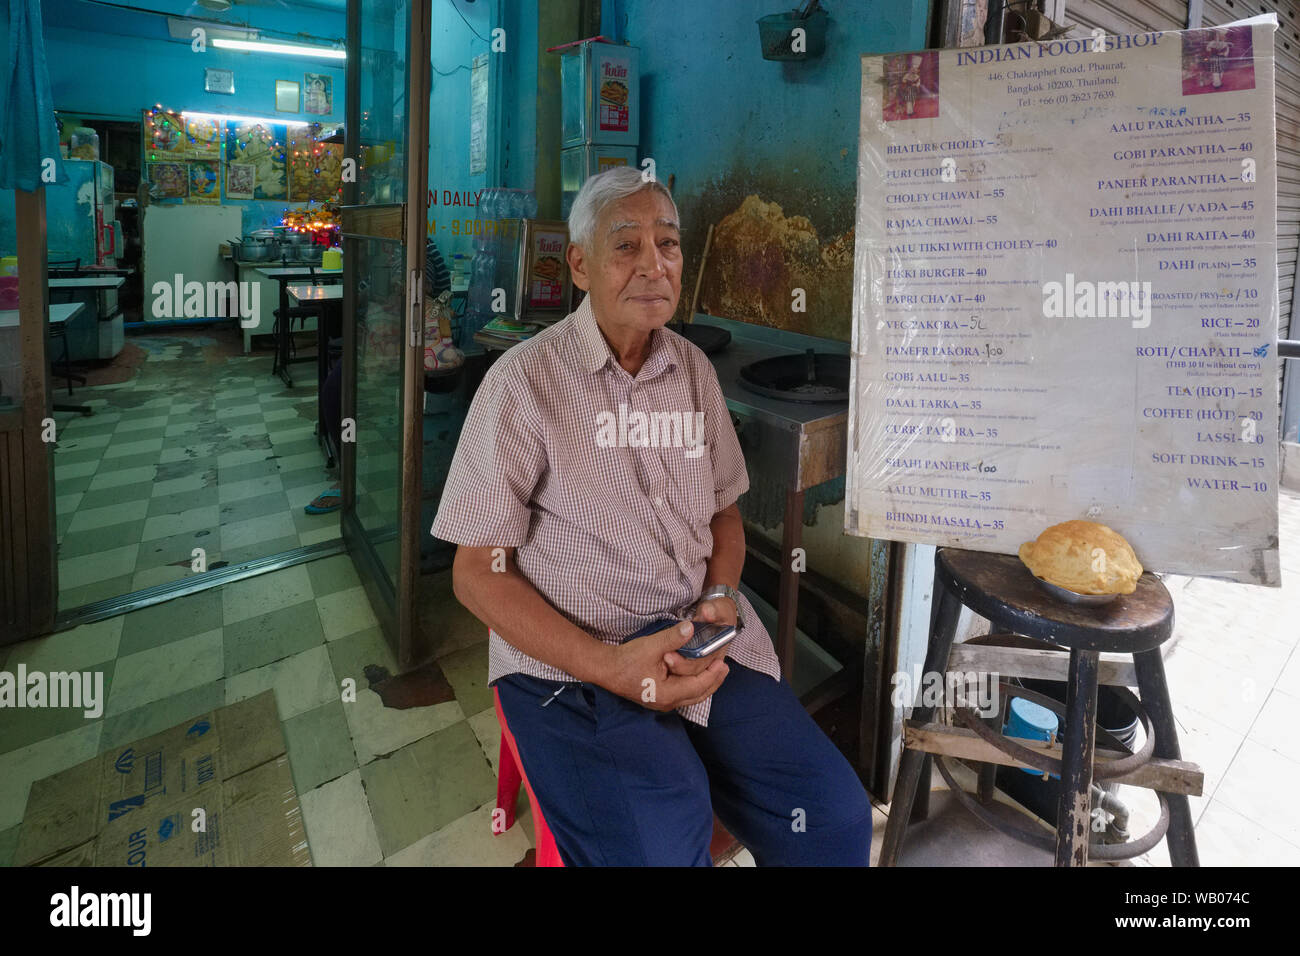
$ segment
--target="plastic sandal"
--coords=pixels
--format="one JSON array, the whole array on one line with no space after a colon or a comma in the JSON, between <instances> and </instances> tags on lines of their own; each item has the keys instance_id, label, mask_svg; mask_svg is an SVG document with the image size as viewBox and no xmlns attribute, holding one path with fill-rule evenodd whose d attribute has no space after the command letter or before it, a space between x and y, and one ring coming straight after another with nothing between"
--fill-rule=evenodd
<instances>
[{"instance_id":1,"label":"plastic sandal","mask_svg":"<svg viewBox=\"0 0 1300 956\"><path fill-rule=\"evenodd\" d=\"M341 492L338 488L328 490L306 505L304 509L307 514L324 514L336 511L341 507ZM318 502L323 502L330 499L334 499L335 503L331 505L319 505Z\"/></svg>"}]
</instances>

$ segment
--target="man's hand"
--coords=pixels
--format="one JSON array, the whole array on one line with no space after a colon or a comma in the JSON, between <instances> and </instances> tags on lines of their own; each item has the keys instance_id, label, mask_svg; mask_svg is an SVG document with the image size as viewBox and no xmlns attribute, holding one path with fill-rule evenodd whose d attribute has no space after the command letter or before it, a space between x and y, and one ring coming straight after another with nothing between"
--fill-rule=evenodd
<instances>
[{"instance_id":1,"label":"man's hand","mask_svg":"<svg viewBox=\"0 0 1300 956\"><path fill-rule=\"evenodd\" d=\"M689 661L674 652L691 638L693 631L691 622L680 622L662 630L616 646L611 674L603 686L611 692L656 711L665 712L702 701L714 693L728 673L728 667L722 658L722 649L702 661ZM669 669L668 661L671 657L690 664L692 673L677 673Z\"/></svg>"},{"instance_id":2,"label":"man's hand","mask_svg":"<svg viewBox=\"0 0 1300 956\"><path fill-rule=\"evenodd\" d=\"M720 597L698 602L693 620L736 626L738 619L738 609L732 599L725 597ZM666 654L664 660L670 672L680 676L693 676L703 671L715 660L722 660L725 656L728 645L724 646L706 657L698 659L687 658L673 651Z\"/></svg>"}]
</instances>

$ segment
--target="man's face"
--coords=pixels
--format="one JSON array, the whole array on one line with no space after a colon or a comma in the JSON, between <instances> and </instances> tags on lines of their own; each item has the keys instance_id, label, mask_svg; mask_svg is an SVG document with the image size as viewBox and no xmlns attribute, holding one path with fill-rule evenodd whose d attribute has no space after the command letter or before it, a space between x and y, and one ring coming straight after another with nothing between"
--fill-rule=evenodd
<instances>
[{"instance_id":1,"label":"man's face","mask_svg":"<svg viewBox=\"0 0 1300 956\"><path fill-rule=\"evenodd\" d=\"M644 189L608 207L597 222L590 249L571 244L566 252L574 282L591 296L593 308L602 323L618 329L648 332L665 325L674 313L680 296L682 261L679 233L670 201L655 189Z\"/></svg>"}]
</instances>

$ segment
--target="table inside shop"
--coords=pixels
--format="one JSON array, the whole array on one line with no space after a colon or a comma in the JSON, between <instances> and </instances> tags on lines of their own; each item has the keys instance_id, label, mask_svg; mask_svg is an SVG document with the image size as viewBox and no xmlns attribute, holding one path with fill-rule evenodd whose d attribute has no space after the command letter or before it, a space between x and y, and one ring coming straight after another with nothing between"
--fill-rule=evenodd
<instances>
[{"instance_id":1,"label":"table inside shop","mask_svg":"<svg viewBox=\"0 0 1300 956\"><path fill-rule=\"evenodd\" d=\"M324 384L329 372L328 347L328 328L332 325L331 318L338 315L342 305L343 286L337 284L325 286L309 284L282 285L286 290L286 294L299 304L318 303L322 310L317 322L318 417L317 434L327 456L327 467L332 467L338 459L326 422L322 396Z\"/></svg>"},{"instance_id":2,"label":"table inside shop","mask_svg":"<svg viewBox=\"0 0 1300 956\"><path fill-rule=\"evenodd\" d=\"M276 358L273 368L273 374L279 374L287 387L294 387L288 368L291 363L289 356L289 297L287 289L289 283L294 280L310 279L314 282L319 279L342 280L342 269L328 270L309 265L264 267L257 270L259 274L277 281L279 289L278 308L281 319L276 326ZM311 361L310 357L291 361Z\"/></svg>"},{"instance_id":3,"label":"table inside shop","mask_svg":"<svg viewBox=\"0 0 1300 956\"><path fill-rule=\"evenodd\" d=\"M49 305L49 325L54 326L63 326L87 307L85 302L68 303L55 304ZM20 314L18 310L0 310L0 328L15 328L19 326L19 318ZM53 408L57 411L75 411L85 415L91 415L92 411L88 406L61 404L55 401Z\"/></svg>"}]
</instances>

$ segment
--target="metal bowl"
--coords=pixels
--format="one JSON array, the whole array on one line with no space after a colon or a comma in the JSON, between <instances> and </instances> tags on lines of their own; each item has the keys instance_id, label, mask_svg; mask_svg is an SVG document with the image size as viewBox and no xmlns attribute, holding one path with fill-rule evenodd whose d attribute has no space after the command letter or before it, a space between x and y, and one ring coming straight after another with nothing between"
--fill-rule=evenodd
<instances>
[{"instance_id":1,"label":"metal bowl","mask_svg":"<svg viewBox=\"0 0 1300 956\"><path fill-rule=\"evenodd\" d=\"M846 354L818 352L808 348L805 353L778 356L753 362L740 368L740 385L752 392L785 401L803 403L848 402L850 380L850 357Z\"/></svg>"},{"instance_id":2,"label":"metal bowl","mask_svg":"<svg viewBox=\"0 0 1300 956\"><path fill-rule=\"evenodd\" d=\"M1119 594L1086 594L1075 592L1051 583L1035 575L1035 581L1046 591L1059 599L1072 604L1093 606L1109 604L1119 597Z\"/></svg>"}]
</instances>

